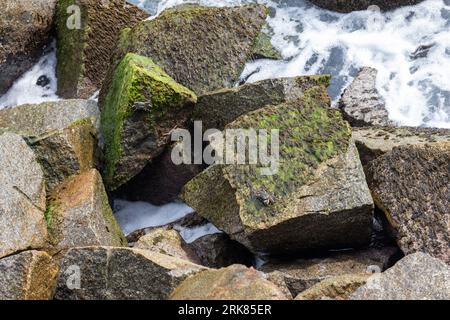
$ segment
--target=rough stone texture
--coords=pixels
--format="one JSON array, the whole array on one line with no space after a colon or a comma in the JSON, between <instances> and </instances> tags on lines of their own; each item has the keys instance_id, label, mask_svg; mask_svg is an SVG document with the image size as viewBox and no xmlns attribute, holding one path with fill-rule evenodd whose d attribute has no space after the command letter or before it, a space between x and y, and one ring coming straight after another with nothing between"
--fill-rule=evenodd
<instances>
[{"instance_id":1,"label":"rough stone texture","mask_svg":"<svg viewBox=\"0 0 450 320\"><path fill-rule=\"evenodd\" d=\"M47 253L38 251L26 251L21 253L0 259L0 300L45 300L52 299L56 283L56 279L58 272L58 266L53 262L51 257Z\"/></svg>"},{"instance_id":2,"label":"rough stone texture","mask_svg":"<svg viewBox=\"0 0 450 320\"><path fill-rule=\"evenodd\" d=\"M403 6L414 5L424 0L308 0L316 5L326 9L335 11L343 13L347 13L353 11L366 10L369 6L374 5L379 6L381 10L386 11L395 9Z\"/></svg>"},{"instance_id":3,"label":"rough stone texture","mask_svg":"<svg viewBox=\"0 0 450 320\"><path fill-rule=\"evenodd\" d=\"M131 52L149 57L160 66L177 82L191 89L199 95L220 88L233 86L240 76L245 64L252 54L255 41L265 23L267 14L265 6L259 5L248 5L236 7L206 7L194 5L184 5L168 9L155 19L142 22L132 29L123 30L120 45L114 58L117 64L127 52ZM100 94L100 106L109 88L112 77L109 71Z\"/></svg>"},{"instance_id":4,"label":"rough stone texture","mask_svg":"<svg viewBox=\"0 0 450 320\"><path fill-rule=\"evenodd\" d=\"M177 83L148 58L132 54L127 54L115 71L113 81L102 108L101 119L101 127L105 145L105 165L104 178L108 189L113 190L128 181L136 175L152 160L162 153L165 147L170 142L170 132L175 128L182 127L189 118L197 98L193 92Z\"/></svg>"},{"instance_id":5,"label":"rough stone texture","mask_svg":"<svg viewBox=\"0 0 450 320\"><path fill-rule=\"evenodd\" d=\"M229 236L223 233L206 235L189 244L189 247L192 248L196 255L199 259L201 264L211 268L217 268L226 267L235 264L241 264L251 266L253 262L254 257L244 246L237 242L230 239Z\"/></svg>"},{"instance_id":6,"label":"rough stone texture","mask_svg":"<svg viewBox=\"0 0 450 320\"><path fill-rule=\"evenodd\" d=\"M155 205L163 205L177 200L184 185L205 169L205 165L189 164L184 164L176 165L172 160L172 153L176 151L178 142L167 146L163 153L142 169L142 171L129 181L113 192L115 197L131 201L142 201L149 202ZM180 146L183 143L179 142Z\"/></svg>"},{"instance_id":7,"label":"rough stone texture","mask_svg":"<svg viewBox=\"0 0 450 320\"><path fill-rule=\"evenodd\" d=\"M77 121L82 120L87 118L91 118L96 128L98 127L99 113L96 102L87 100L63 100L55 102L47 102L40 104L33 104L23 105L13 108L0 110L0 132L11 131L27 137L36 137L54 130L63 129Z\"/></svg>"},{"instance_id":8,"label":"rough stone texture","mask_svg":"<svg viewBox=\"0 0 450 320\"><path fill-rule=\"evenodd\" d=\"M356 148L351 140L351 133L347 123L341 119L339 111L328 108L329 100L324 87L319 86L308 90L302 99L275 106L270 106L248 113L230 124L226 128L243 128L266 129L270 133L274 127L280 130L280 153L278 170L272 175L263 175L260 170L264 166L260 163L256 165L213 165L189 182L183 189L182 198L201 215L225 232L255 252L280 253L295 252L314 249L352 247L361 246L369 242L373 211L373 204Z\"/></svg>"},{"instance_id":9,"label":"rough stone texture","mask_svg":"<svg viewBox=\"0 0 450 320\"><path fill-rule=\"evenodd\" d=\"M354 127L377 125L385 126L394 124L388 117L388 112L385 107L385 103L383 99L379 94L376 88L376 84L377 70L372 68L365 67L361 69L360 73L358 75L346 90L345 90L339 103L339 107L341 110L345 119Z\"/></svg>"},{"instance_id":10,"label":"rough stone texture","mask_svg":"<svg viewBox=\"0 0 450 320\"><path fill-rule=\"evenodd\" d=\"M182 238L177 231L169 227L162 227L154 229L139 239L134 246L134 248L152 251L171 256L185 260L190 261L194 263L201 264L198 258L194 252L185 242Z\"/></svg>"},{"instance_id":11,"label":"rough stone texture","mask_svg":"<svg viewBox=\"0 0 450 320\"><path fill-rule=\"evenodd\" d=\"M299 294L294 300L348 300L349 296L354 292L360 287L366 283L368 278L372 275L369 274L349 274L351 275L346 275L329 278L324 280Z\"/></svg>"},{"instance_id":12,"label":"rough stone texture","mask_svg":"<svg viewBox=\"0 0 450 320\"><path fill-rule=\"evenodd\" d=\"M206 269L198 265L176 258L146 250L124 248L102 247L88 247L86 248L75 248L68 251L62 260L61 269L58 279L55 298L61 300L71 299L88 300L102 300L106 299L117 300L137 299L142 300L158 300L167 299L173 290L186 278ZM72 265L80 266L81 282L80 289L69 290L67 283L70 278Z\"/></svg>"},{"instance_id":13,"label":"rough stone texture","mask_svg":"<svg viewBox=\"0 0 450 320\"><path fill-rule=\"evenodd\" d=\"M47 211L47 219L51 235L53 245L58 249L65 249L73 247L92 246L126 246L127 242L119 226L116 221L109 204L107 195L103 185L101 177L97 170L93 169L69 178L55 189L50 196L49 205Z\"/></svg>"},{"instance_id":14,"label":"rough stone texture","mask_svg":"<svg viewBox=\"0 0 450 320\"><path fill-rule=\"evenodd\" d=\"M330 77L328 76L304 76L306 77L282 78L265 80L254 83L250 83L237 87L229 89L222 89L200 96L194 112L193 119L202 121L202 125L204 130L215 128L221 130L228 124L235 120L240 116L247 113L261 108L267 105L276 105L284 102L298 99L303 97L304 92L312 87L319 85L324 85L328 86Z\"/></svg>"},{"instance_id":15,"label":"rough stone texture","mask_svg":"<svg viewBox=\"0 0 450 320\"><path fill-rule=\"evenodd\" d=\"M97 149L98 143L96 136L96 131L90 119L85 119L74 123L64 129L54 130L35 138L29 139L28 143L36 153L37 159L41 165L44 171L47 192L50 192L65 179L72 175L75 175L98 166L99 162L99 150Z\"/></svg>"},{"instance_id":16,"label":"rough stone texture","mask_svg":"<svg viewBox=\"0 0 450 320\"><path fill-rule=\"evenodd\" d=\"M353 138L359 151L361 160L364 166L369 163L369 162L391 150L395 147L429 143L443 141L450 141L450 130L446 129L426 128L404 127L384 127L374 126L370 127L353 128Z\"/></svg>"},{"instance_id":17,"label":"rough stone texture","mask_svg":"<svg viewBox=\"0 0 450 320\"><path fill-rule=\"evenodd\" d=\"M405 254L421 251L450 263L450 142L438 142L426 144L398 147L373 161L367 168L369 185L376 205L383 210L392 229L393 234L399 246Z\"/></svg>"},{"instance_id":18,"label":"rough stone texture","mask_svg":"<svg viewBox=\"0 0 450 320\"><path fill-rule=\"evenodd\" d=\"M269 34L268 35L268 30L264 30L264 29L268 29L267 24L258 36L255 41L255 42L252 54L252 59L264 59L281 60L282 56L280 52L276 49L275 49L271 43L271 38Z\"/></svg>"},{"instance_id":19,"label":"rough stone texture","mask_svg":"<svg viewBox=\"0 0 450 320\"><path fill-rule=\"evenodd\" d=\"M47 227L44 215L46 205L45 200L46 195L44 181L44 176L41 168L37 161L33 152L21 137L12 133L5 133L0 136L0 252L0 258L13 253L31 248L36 249L45 247L47 236Z\"/></svg>"},{"instance_id":20,"label":"rough stone texture","mask_svg":"<svg viewBox=\"0 0 450 320\"><path fill-rule=\"evenodd\" d=\"M322 281L326 279L338 276L380 272L391 266L397 257L398 253L398 249L393 247L387 247L382 249L368 249L355 251L331 253L328 257L305 259L300 259L293 261L276 261L270 262L264 265L261 270L269 275L270 280L282 286L286 286L291 293L293 297Z\"/></svg>"},{"instance_id":21,"label":"rough stone texture","mask_svg":"<svg viewBox=\"0 0 450 320\"><path fill-rule=\"evenodd\" d=\"M394 266L383 273L374 275L369 278L366 284L355 291L350 297L351 300L450 300L450 267L443 262L422 252L418 252L407 256L401 260Z\"/></svg>"},{"instance_id":22,"label":"rough stone texture","mask_svg":"<svg viewBox=\"0 0 450 320\"><path fill-rule=\"evenodd\" d=\"M0 12L0 96L8 90L16 79L34 65L37 61L50 41L50 31L52 26L54 13L57 0L2 0L2 9Z\"/></svg>"},{"instance_id":23,"label":"rough stone texture","mask_svg":"<svg viewBox=\"0 0 450 320\"><path fill-rule=\"evenodd\" d=\"M286 300L286 297L279 288L265 278L263 274L251 268L247 268L241 265L234 265L229 267L217 270L210 270L202 272L182 282L180 286L175 289L170 298L172 300Z\"/></svg>"},{"instance_id":24,"label":"rough stone texture","mask_svg":"<svg viewBox=\"0 0 450 320\"><path fill-rule=\"evenodd\" d=\"M57 15L57 31L58 37L57 60L58 95L65 98L89 98L95 92L100 89L101 85L109 66L112 54L117 44L120 32L123 28L132 27L149 16L146 12L124 0L110 0L106 1L92 0L59 0ZM74 10L67 10L74 5L79 5L81 16L81 29L68 29L67 24L73 23Z\"/></svg>"}]
</instances>

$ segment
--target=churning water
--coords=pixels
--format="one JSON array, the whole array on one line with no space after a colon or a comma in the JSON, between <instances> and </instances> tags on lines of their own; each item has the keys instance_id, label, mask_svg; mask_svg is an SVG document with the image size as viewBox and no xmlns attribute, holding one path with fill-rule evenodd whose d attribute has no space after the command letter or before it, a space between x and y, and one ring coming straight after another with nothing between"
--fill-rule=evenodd
<instances>
[{"instance_id":1,"label":"churning water","mask_svg":"<svg viewBox=\"0 0 450 320\"><path fill-rule=\"evenodd\" d=\"M417 126L450 127L450 0L427 0L415 6L405 7L387 13L371 10L342 14L327 11L316 7L304 0L258 0L271 8L268 23L273 45L280 51L283 57L281 61L259 60L248 63L241 78L251 82L269 78L326 73L333 74L333 79L329 91L334 102L338 101L341 93L353 79L361 67L368 66L378 69L377 88L386 103L390 118L401 125ZM49 64L40 63L17 83L6 96L0 98L0 107L45 99L55 99L53 55L45 59ZM198 3L211 6L228 6L256 2L249 0L130 0L154 13L182 3ZM42 72L54 80L46 92L34 85L35 77Z\"/></svg>"}]
</instances>

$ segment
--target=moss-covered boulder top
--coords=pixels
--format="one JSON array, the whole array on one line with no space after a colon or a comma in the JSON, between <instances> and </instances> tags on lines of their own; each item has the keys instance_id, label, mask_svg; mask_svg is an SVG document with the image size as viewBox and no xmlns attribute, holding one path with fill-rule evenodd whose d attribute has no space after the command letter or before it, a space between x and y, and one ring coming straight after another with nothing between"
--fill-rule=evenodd
<instances>
[{"instance_id":1,"label":"moss-covered boulder top","mask_svg":"<svg viewBox=\"0 0 450 320\"><path fill-rule=\"evenodd\" d=\"M189 205L220 228L255 251L283 252L324 247L337 247L365 243L368 239L373 205L355 147L351 140L351 130L338 111L329 108L329 99L323 86L318 86L308 90L302 99L275 106L268 106L240 117L229 125L225 129L267 129L269 137L272 129L279 129L279 165L274 175L263 175L262 163L253 164L214 165L199 175L187 184L183 192L183 197ZM273 147L269 139L269 150Z\"/></svg>"},{"instance_id":2,"label":"moss-covered boulder top","mask_svg":"<svg viewBox=\"0 0 450 320\"><path fill-rule=\"evenodd\" d=\"M176 81L199 94L233 85L242 71L247 60L251 57L256 40L265 22L267 10L263 5L249 5L237 7L205 7L193 5L185 5L166 10L155 19L142 22L132 29L125 30L122 34L121 41L116 58L118 62L128 51L149 57L160 66ZM107 88L110 80L107 76L105 83ZM101 93L101 100L105 94Z\"/></svg>"},{"instance_id":3,"label":"moss-covered boulder top","mask_svg":"<svg viewBox=\"0 0 450 320\"><path fill-rule=\"evenodd\" d=\"M58 40L57 61L58 95L65 98L88 98L100 88L109 66L111 57L117 44L120 31L126 27L132 27L142 20L146 19L148 15L145 11L129 3L125 0L110 0L106 1L92 0L59 0L57 12L57 36ZM81 25L76 27L75 12L72 5L77 5L81 14Z\"/></svg>"},{"instance_id":4,"label":"moss-covered boulder top","mask_svg":"<svg viewBox=\"0 0 450 320\"><path fill-rule=\"evenodd\" d=\"M193 106L197 99L193 92L177 83L150 59L130 53L126 55L116 69L108 94L102 107L101 120L101 127L105 144L105 181L109 189L113 190L129 180L141 171L147 163L159 155L170 140L170 131L177 127L183 126L191 114Z\"/></svg>"}]
</instances>

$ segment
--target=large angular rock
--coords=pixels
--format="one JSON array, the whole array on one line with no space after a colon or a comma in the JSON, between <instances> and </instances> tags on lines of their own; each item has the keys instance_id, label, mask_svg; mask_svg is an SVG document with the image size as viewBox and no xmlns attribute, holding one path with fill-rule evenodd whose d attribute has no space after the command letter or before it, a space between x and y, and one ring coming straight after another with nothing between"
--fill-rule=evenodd
<instances>
[{"instance_id":1,"label":"large angular rock","mask_svg":"<svg viewBox=\"0 0 450 320\"><path fill-rule=\"evenodd\" d=\"M187 204L219 228L255 252L283 253L314 249L352 247L364 245L369 241L373 210L373 204L356 148L351 139L351 132L347 123L342 120L339 111L328 108L329 99L324 87L319 86L308 90L302 99L275 106L269 106L255 111L241 117L226 127L227 129L250 128L267 130L269 136L273 128L279 128L279 159L273 158L273 171L267 170L263 176L262 168L267 169L267 165L261 164L230 165L217 164L210 167L188 183L183 190L182 197Z\"/></svg>"},{"instance_id":2,"label":"large angular rock","mask_svg":"<svg viewBox=\"0 0 450 320\"><path fill-rule=\"evenodd\" d=\"M29 140L29 144L35 152L38 160L44 171L47 192L52 191L57 185L61 183L70 176L75 175L93 168L99 165L99 157L98 142L96 137L97 133L90 119L88 118L83 120L77 121L64 129L54 130Z\"/></svg>"},{"instance_id":3,"label":"large angular rock","mask_svg":"<svg viewBox=\"0 0 450 320\"><path fill-rule=\"evenodd\" d=\"M28 137L37 137L50 131L54 130L63 129L80 120L91 118L96 127L98 127L99 113L96 102L88 100L62 100L54 102L47 102L39 104L33 104L23 105L13 108L0 110L0 132L10 131Z\"/></svg>"},{"instance_id":4,"label":"large angular rock","mask_svg":"<svg viewBox=\"0 0 450 320\"><path fill-rule=\"evenodd\" d=\"M101 85L109 66L110 60L118 41L120 32L123 28L132 27L149 16L146 12L124 0L110 0L106 1L90 0L59 0L57 15L57 33L58 37L57 60L58 95L64 98L89 98L95 92L100 89Z\"/></svg>"},{"instance_id":5,"label":"large angular rock","mask_svg":"<svg viewBox=\"0 0 450 320\"><path fill-rule=\"evenodd\" d=\"M394 124L389 119L388 111L385 107L385 103L383 99L380 95L376 87L376 80L378 71L375 69L367 67L361 69L361 71L350 85L344 92L339 103L339 107L341 110L345 119L354 127L376 125L384 126Z\"/></svg>"},{"instance_id":6,"label":"large angular rock","mask_svg":"<svg viewBox=\"0 0 450 320\"><path fill-rule=\"evenodd\" d=\"M194 5L184 5L165 10L155 19L142 22L132 29L124 30L121 37L121 43L115 57L116 64L129 52L149 57L166 71L175 81L191 89L199 95L220 88L233 86L238 79L246 62L252 55L255 42L264 25L267 14L266 8L261 5L248 5L236 7L206 7ZM100 97L100 105L103 106L103 98L109 89L112 77L109 73L105 80Z\"/></svg>"},{"instance_id":7,"label":"large angular rock","mask_svg":"<svg viewBox=\"0 0 450 320\"><path fill-rule=\"evenodd\" d=\"M54 291L56 284L56 279L58 272L58 266L52 260L51 256L44 252L38 251L27 251L1 259L0 260L0 300L47 300L53 298Z\"/></svg>"},{"instance_id":8,"label":"large angular rock","mask_svg":"<svg viewBox=\"0 0 450 320\"><path fill-rule=\"evenodd\" d=\"M69 178L56 188L50 196L49 205L47 211L47 218L49 225L53 246L59 250L73 247L92 246L126 246L127 242L124 235L116 221L111 208L110 208L107 195L103 185L102 178L97 170L93 169Z\"/></svg>"},{"instance_id":9,"label":"large angular rock","mask_svg":"<svg viewBox=\"0 0 450 320\"><path fill-rule=\"evenodd\" d=\"M193 119L202 121L202 125L204 130L212 128L222 130L225 126L244 114L261 108L267 105L277 105L289 101L296 100L303 97L304 92L312 87L319 85L323 85L328 86L330 77L326 75L322 76L309 76L289 78L281 78L264 80L254 83L248 83L241 86L229 89L222 89L199 96L198 102L194 112Z\"/></svg>"},{"instance_id":10,"label":"large angular rock","mask_svg":"<svg viewBox=\"0 0 450 320\"><path fill-rule=\"evenodd\" d=\"M392 229L393 234L399 246L405 254L421 251L429 254L450 264L450 169L450 142L437 142L433 143L398 147L373 161L368 167L368 182L376 205L383 210Z\"/></svg>"},{"instance_id":11,"label":"large angular rock","mask_svg":"<svg viewBox=\"0 0 450 320\"><path fill-rule=\"evenodd\" d=\"M398 255L398 249L393 247L388 247L381 249L369 249L345 252L337 252L321 258L301 259L293 261L275 261L265 264L260 270L268 274L270 280L276 283L280 286L285 286L289 290L293 297L324 280L330 278L347 275L351 275L370 274L374 272L381 272L391 266L395 261Z\"/></svg>"},{"instance_id":12,"label":"large angular rock","mask_svg":"<svg viewBox=\"0 0 450 320\"><path fill-rule=\"evenodd\" d=\"M404 127L393 127L387 126L383 127L377 126L354 128L353 131L353 138L359 151L361 160L364 166L369 163L369 162L391 150L395 147L429 143L443 141L450 141L450 130L446 129L426 128Z\"/></svg>"},{"instance_id":13,"label":"large angular rock","mask_svg":"<svg viewBox=\"0 0 450 320\"><path fill-rule=\"evenodd\" d=\"M128 181L140 172L148 162L160 155L170 140L170 133L174 128L182 127L189 117L197 98L193 92L174 81L159 67L148 58L132 54L127 54L115 71L113 82L103 105L101 116L101 127L105 145L105 166L104 177L108 189L113 190Z\"/></svg>"},{"instance_id":14,"label":"large angular rock","mask_svg":"<svg viewBox=\"0 0 450 320\"><path fill-rule=\"evenodd\" d=\"M414 5L424 0L350 0L309 0L313 3L323 8L343 13L347 13L353 11L367 10L369 6L376 5L382 10L385 11L392 10L403 6Z\"/></svg>"},{"instance_id":15,"label":"large angular rock","mask_svg":"<svg viewBox=\"0 0 450 320\"><path fill-rule=\"evenodd\" d=\"M37 61L50 41L52 24L57 0L3 0L0 15L0 96L6 92L17 78L33 66Z\"/></svg>"},{"instance_id":16,"label":"large angular rock","mask_svg":"<svg viewBox=\"0 0 450 320\"><path fill-rule=\"evenodd\" d=\"M243 245L230 239L229 236L223 233L217 233L215 234L205 235L190 243L189 246L195 253L201 264L211 268L220 268L229 266L235 264L242 264L248 266L252 265L254 257Z\"/></svg>"},{"instance_id":17,"label":"large angular rock","mask_svg":"<svg viewBox=\"0 0 450 320\"><path fill-rule=\"evenodd\" d=\"M422 252L418 252L407 256L401 260L391 268L380 274L375 274L368 279L367 283L355 291L349 298L353 300L450 300L450 267L443 262Z\"/></svg>"},{"instance_id":18,"label":"large angular rock","mask_svg":"<svg viewBox=\"0 0 450 320\"><path fill-rule=\"evenodd\" d=\"M154 300L167 299L173 290L186 278L206 269L198 265L166 255L145 250L124 248L104 247L89 247L85 248L75 248L68 251L62 260L55 298L61 300L71 299L88 300L100 300L106 299L123 300L127 299ZM78 284L75 277L79 272L80 278ZM79 269L72 268L77 265Z\"/></svg>"},{"instance_id":19,"label":"large angular rock","mask_svg":"<svg viewBox=\"0 0 450 320\"><path fill-rule=\"evenodd\" d=\"M21 137L12 133L5 133L0 135L0 254L0 258L10 254L32 248L33 249L45 248L47 241L47 225L44 216L46 205L45 199L46 195L43 172L33 152Z\"/></svg>"},{"instance_id":20,"label":"large angular rock","mask_svg":"<svg viewBox=\"0 0 450 320\"><path fill-rule=\"evenodd\" d=\"M156 228L152 230L145 235L139 238L133 248L152 251L189 261L200 264L200 261L193 250L188 246L176 230L169 227L163 227L159 228Z\"/></svg>"},{"instance_id":21,"label":"large angular rock","mask_svg":"<svg viewBox=\"0 0 450 320\"><path fill-rule=\"evenodd\" d=\"M354 293L357 289L366 283L371 274L350 274L348 275L339 276L328 278L306 290L300 293L294 300L348 300L350 295Z\"/></svg>"},{"instance_id":22,"label":"large angular rock","mask_svg":"<svg viewBox=\"0 0 450 320\"><path fill-rule=\"evenodd\" d=\"M239 265L234 265L229 267L217 270L210 270L202 272L185 280L175 289L170 298L172 300L286 300L287 298L277 286L265 279L263 274L251 268Z\"/></svg>"}]
</instances>

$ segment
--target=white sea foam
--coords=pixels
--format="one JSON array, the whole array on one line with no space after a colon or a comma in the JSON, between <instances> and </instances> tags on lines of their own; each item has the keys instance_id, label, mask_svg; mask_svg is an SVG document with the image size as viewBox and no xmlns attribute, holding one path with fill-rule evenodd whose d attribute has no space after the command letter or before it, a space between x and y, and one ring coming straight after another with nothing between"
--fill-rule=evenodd
<instances>
[{"instance_id":1,"label":"white sea foam","mask_svg":"<svg viewBox=\"0 0 450 320\"><path fill-rule=\"evenodd\" d=\"M187 228L176 225L175 228L180 234L186 243L191 243L200 238L206 235L217 234L217 233L221 233L223 232L216 228L213 224L209 223L203 225L192 228Z\"/></svg>"},{"instance_id":2,"label":"white sea foam","mask_svg":"<svg viewBox=\"0 0 450 320\"><path fill-rule=\"evenodd\" d=\"M9 90L7 93L0 97L0 109L11 107L18 105L29 103L35 104L47 101L54 101L59 99L56 94L57 86L57 81L55 73L56 63L56 56L54 48L39 60L37 64L19 78ZM50 82L44 86L37 85L37 81L41 76L45 76Z\"/></svg>"},{"instance_id":3,"label":"white sea foam","mask_svg":"<svg viewBox=\"0 0 450 320\"><path fill-rule=\"evenodd\" d=\"M335 103L337 102L343 90L353 79L359 69L364 66L376 68L379 72L377 80L377 88L385 100L390 118L402 125L421 126L450 127L450 0L427 0L415 6L405 7L386 13L370 10L341 14L320 9L303 0L260 0L271 8L268 22L272 30L272 43L282 54L284 61L259 60L247 64L242 77L250 82L277 77L329 73L334 76L329 91ZM159 3L158 11L186 2L195 2L205 5L235 5L253 2L238 0L200 0L196 1L164 0ZM427 57L416 59L410 58L419 46L432 45Z\"/></svg>"},{"instance_id":4,"label":"white sea foam","mask_svg":"<svg viewBox=\"0 0 450 320\"><path fill-rule=\"evenodd\" d=\"M191 208L185 204L181 203L172 203L162 206L155 206L149 203L143 202L132 202L121 200L114 200L114 213L116 218L124 233L129 234L133 231L149 227L163 226L178 220L193 212Z\"/></svg>"}]
</instances>

